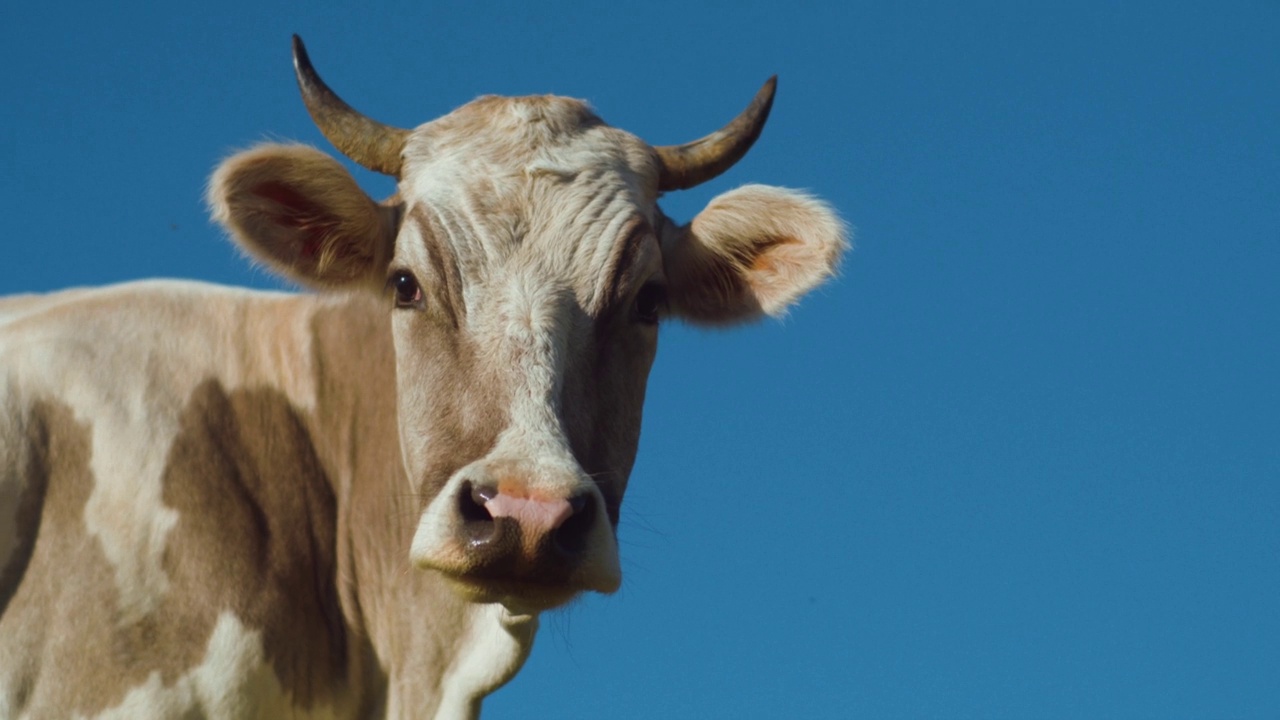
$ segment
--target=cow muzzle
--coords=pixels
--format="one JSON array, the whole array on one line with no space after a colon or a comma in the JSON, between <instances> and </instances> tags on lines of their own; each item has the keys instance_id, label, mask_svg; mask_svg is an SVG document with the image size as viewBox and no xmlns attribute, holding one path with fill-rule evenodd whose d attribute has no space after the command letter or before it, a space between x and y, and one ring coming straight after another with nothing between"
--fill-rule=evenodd
<instances>
[{"instance_id":1,"label":"cow muzzle","mask_svg":"<svg viewBox=\"0 0 1280 720\"><path fill-rule=\"evenodd\" d=\"M470 601L497 602L537 611L563 604L582 591L614 592L621 582L616 541L599 490L586 478L573 475L558 482L547 481L546 474L501 472L482 466L467 468L455 475L423 514L414 537L410 555L417 566L442 572Z\"/></svg>"}]
</instances>

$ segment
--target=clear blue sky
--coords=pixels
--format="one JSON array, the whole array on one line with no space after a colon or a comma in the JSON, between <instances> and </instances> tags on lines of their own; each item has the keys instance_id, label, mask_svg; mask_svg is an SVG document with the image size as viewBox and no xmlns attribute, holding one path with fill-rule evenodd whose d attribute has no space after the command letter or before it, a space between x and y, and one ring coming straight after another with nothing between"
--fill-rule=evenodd
<instances>
[{"instance_id":1,"label":"clear blue sky","mask_svg":"<svg viewBox=\"0 0 1280 720\"><path fill-rule=\"evenodd\" d=\"M1272 1L1208 3L753 3L437 3L414 0L370 10L325 3L6 3L0 14L0 209L6 223L0 294L164 275L270 287L274 281L247 266L207 220L200 196L208 172L225 153L269 137L327 146L305 115L290 71L289 33L302 34L321 73L349 102L391 124L414 126L483 93L556 93L588 98L605 118L656 143L681 143L721 126L773 72L781 76L774 116L753 153L724 178L666 200L667 214L687 219L715 194L747 181L809 188L830 200L857 229L857 246L839 281L808 300L786 321L719 333L667 325L650 387L642 447L622 516L625 589L550 616L524 673L487 702L487 717L1278 718L1280 707L1280 6ZM360 172L370 193L388 193L389 181Z\"/></svg>"}]
</instances>

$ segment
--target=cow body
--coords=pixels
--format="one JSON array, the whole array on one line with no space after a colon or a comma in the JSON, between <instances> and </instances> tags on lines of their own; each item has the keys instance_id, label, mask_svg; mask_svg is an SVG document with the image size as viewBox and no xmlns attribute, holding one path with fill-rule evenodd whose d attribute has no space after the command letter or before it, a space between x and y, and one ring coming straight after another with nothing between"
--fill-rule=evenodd
<instances>
[{"instance_id":1,"label":"cow body","mask_svg":"<svg viewBox=\"0 0 1280 720\"><path fill-rule=\"evenodd\" d=\"M537 618L493 612L500 606L471 605L430 575L406 572L405 557L420 510L404 478L395 424L394 372L384 304L362 293L337 297L257 293L189 283L147 282L24 300L15 309L0 305L0 407L6 408L0 439L4 497L24 509L6 544L0 598L0 717L377 717L390 680L403 683L395 699L421 713L449 700L464 708L510 676L526 654ZM430 667L439 678L389 678L387 667ZM479 659L460 651L467 646L484 651Z\"/></svg>"},{"instance_id":2,"label":"cow body","mask_svg":"<svg viewBox=\"0 0 1280 720\"><path fill-rule=\"evenodd\" d=\"M235 155L216 172L209 193L214 213L251 256L320 294L261 293L182 282L149 282L0 300L0 718L475 717L483 697L514 676L531 649L539 614L587 590L612 593L621 581L615 536L622 498L637 448L645 383L656 348L659 315L722 325L780 311L831 273L845 243L843 226L822 203L789 191L752 185L720 196L688 226L672 224L655 204L660 190L687 187L727 168L758 135L763 115L710 139L659 150L604 124L580 102L561 98L483 98L414 131L389 130L355 114L313 77L299 43L299 77L310 110L337 145L359 162L398 177L399 193L381 204L368 199L335 161L308 147L268 145Z\"/></svg>"}]
</instances>

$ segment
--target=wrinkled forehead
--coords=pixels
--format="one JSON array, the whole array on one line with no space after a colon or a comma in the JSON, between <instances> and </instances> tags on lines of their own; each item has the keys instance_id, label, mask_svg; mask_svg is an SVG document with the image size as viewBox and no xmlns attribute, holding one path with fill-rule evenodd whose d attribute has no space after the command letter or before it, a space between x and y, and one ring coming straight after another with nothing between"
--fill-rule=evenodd
<instances>
[{"instance_id":1,"label":"wrinkled forehead","mask_svg":"<svg viewBox=\"0 0 1280 720\"><path fill-rule=\"evenodd\" d=\"M417 128L406 143L400 193L407 206L407 217L418 218L434 239L445 241L463 272L492 273L515 262L564 269L580 294L599 295L591 280L605 274L622 250L618 245L635 241L637 228L655 227L658 167L651 148L635 136L607 125L581 101L553 96L511 98L490 96L475 100L452 113ZM409 243L428 239L404 237Z\"/></svg>"},{"instance_id":2,"label":"wrinkled forehead","mask_svg":"<svg viewBox=\"0 0 1280 720\"><path fill-rule=\"evenodd\" d=\"M409 190L423 190L422 198L430 198L443 182L487 189L487 181L500 181L517 188L522 180L551 175L564 184L576 179L599 185L602 191L619 182L634 194L636 203L651 205L657 196L657 164L651 147L629 133L606 125L583 101L555 96L504 97L485 96L414 130L405 147L405 177Z\"/></svg>"}]
</instances>

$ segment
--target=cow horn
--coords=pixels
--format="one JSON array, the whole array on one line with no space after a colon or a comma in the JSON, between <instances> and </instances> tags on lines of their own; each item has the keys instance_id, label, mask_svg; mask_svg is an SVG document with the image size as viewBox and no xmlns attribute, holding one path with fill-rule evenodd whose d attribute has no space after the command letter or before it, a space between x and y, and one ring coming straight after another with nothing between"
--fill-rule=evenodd
<instances>
[{"instance_id":1,"label":"cow horn","mask_svg":"<svg viewBox=\"0 0 1280 720\"><path fill-rule=\"evenodd\" d=\"M322 133L338 150L355 162L368 169L398 178L403 164L401 155L410 131L382 124L356 111L335 94L321 79L313 68L302 40L295 34L292 39L293 57L297 81L307 110Z\"/></svg>"},{"instance_id":2,"label":"cow horn","mask_svg":"<svg viewBox=\"0 0 1280 720\"><path fill-rule=\"evenodd\" d=\"M659 146L654 149L660 161L659 191L687 189L712 179L726 171L743 157L759 136L768 117L773 102L777 79L776 75L767 80L746 109L725 127L698 140L680 146Z\"/></svg>"}]
</instances>

